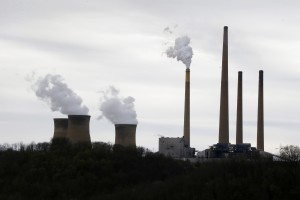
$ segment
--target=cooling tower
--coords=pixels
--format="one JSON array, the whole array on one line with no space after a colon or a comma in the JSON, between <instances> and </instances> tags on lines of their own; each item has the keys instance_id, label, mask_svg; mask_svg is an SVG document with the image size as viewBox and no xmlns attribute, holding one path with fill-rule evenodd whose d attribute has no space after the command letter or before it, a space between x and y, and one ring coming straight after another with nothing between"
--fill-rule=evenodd
<instances>
[{"instance_id":1,"label":"cooling tower","mask_svg":"<svg viewBox=\"0 0 300 200\"><path fill-rule=\"evenodd\" d=\"M53 119L54 121L54 133L53 138L65 138L67 137L68 123L68 119L66 118L55 118Z\"/></svg>"},{"instance_id":2,"label":"cooling tower","mask_svg":"<svg viewBox=\"0 0 300 200\"><path fill-rule=\"evenodd\" d=\"M258 91L259 89L258 96L258 111L257 128L257 149L260 150L264 151L264 111L263 94L263 72L261 69L259 72L259 84Z\"/></svg>"},{"instance_id":3,"label":"cooling tower","mask_svg":"<svg viewBox=\"0 0 300 200\"><path fill-rule=\"evenodd\" d=\"M221 86L220 107L219 131L219 143L226 144L230 143L229 142L229 122L228 101L228 28L226 25L224 28L223 43L222 64Z\"/></svg>"},{"instance_id":4,"label":"cooling tower","mask_svg":"<svg viewBox=\"0 0 300 200\"><path fill-rule=\"evenodd\" d=\"M243 110L242 87L242 71L239 71L238 74L238 86L237 103L237 113L236 130L236 144L243 144Z\"/></svg>"},{"instance_id":5,"label":"cooling tower","mask_svg":"<svg viewBox=\"0 0 300 200\"><path fill-rule=\"evenodd\" d=\"M137 125L135 124L115 124L115 144L116 144L124 146L136 146L136 129Z\"/></svg>"},{"instance_id":6,"label":"cooling tower","mask_svg":"<svg viewBox=\"0 0 300 200\"><path fill-rule=\"evenodd\" d=\"M186 73L185 88L185 95L184 112L184 139L185 145L186 147L190 147L190 69L186 69Z\"/></svg>"},{"instance_id":7,"label":"cooling tower","mask_svg":"<svg viewBox=\"0 0 300 200\"><path fill-rule=\"evenodd\" d=\"M71 143L82 143L80 142L87 143L91 143L90 133L89 128L90 116L88 115L68 115L68 126L67 137Z\"/></svg>"}]
</instances>

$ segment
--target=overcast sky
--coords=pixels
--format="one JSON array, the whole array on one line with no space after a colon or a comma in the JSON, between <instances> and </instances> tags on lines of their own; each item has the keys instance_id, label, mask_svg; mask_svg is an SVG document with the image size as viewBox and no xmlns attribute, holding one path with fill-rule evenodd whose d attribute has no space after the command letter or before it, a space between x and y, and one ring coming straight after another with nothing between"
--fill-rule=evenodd
<instances>
[{"instance_id":1,"label":"overcast sky","mask_svg":"<svg viewBox=\"0 0 300 200\"><path fill-rule=\"evenodd\" d=\"M101 91L112 85L120 90L120 95L124 97L131 96L135 98L135 106L138 119L137 136L137 145L146 147L154 151L158 150L158 139L160 135L167 137L181 137L183 133L184 83L185 65L166 56L164 52L177 36L188 35L191 39L191 45L194 53L191 66L191 146L198 150L202 150L218 142L220 90L221 75L223 27L229 26L229 82L230 142L235 143L237 79L238 71L243 70L244 142L256 145L256 134L258 87L258 70L264 70L265 135L265 150L276 153L281 145L300 144L300 31L300 1L270 0L261 1L219 0L206 1L160 0L153 1L139 0L112 0L108 1L90 0L0 0L0 89L1 93L0 104L0 143L35 142L49 141L53 135L53 118L65 116L58 112L52 112L47 104L37 98L31 88L31 83L26 80L34 73L36 77L52 74L60 74L70 88L83 99L83 103L89 108L91 136L92 141L114 142L114 125L106 119L98 120ZM174 32L170 34L163 31L167 26Z\"/></svg>"}]
</instances>

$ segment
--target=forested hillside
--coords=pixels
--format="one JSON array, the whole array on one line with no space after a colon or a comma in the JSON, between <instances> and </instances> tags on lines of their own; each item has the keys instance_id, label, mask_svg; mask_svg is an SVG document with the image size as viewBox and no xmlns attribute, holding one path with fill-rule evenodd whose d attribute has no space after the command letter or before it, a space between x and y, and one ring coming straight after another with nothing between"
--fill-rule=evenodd
<instances>
[{"instance_id":1,"label":"forested hillside","mask_svg":"<svg viewBox=\"0 0 300 200\"><path fill-rule=\"evenodd\" d=\"M103 143L94 143L90 145L79 145L73 146L63 140L58 140L51 143L9 146L4 144L0 148L0 199L146 199L225 199L300 199L300 165L286 162L273 162L266 160L230 160L219 162L211 162L194 164L165 157L157 153L150 152L143 148L126 148Z\"/></svg>"}]
</instances>

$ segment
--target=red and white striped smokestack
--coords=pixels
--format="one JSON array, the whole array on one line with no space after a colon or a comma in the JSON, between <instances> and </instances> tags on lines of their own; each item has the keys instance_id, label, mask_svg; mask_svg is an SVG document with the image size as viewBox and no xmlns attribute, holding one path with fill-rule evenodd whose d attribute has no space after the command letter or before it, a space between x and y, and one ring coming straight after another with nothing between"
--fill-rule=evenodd
<instances>
[{"instance_id":1,"label":"red and white striped smokestack","mask_svg":"<svg viewBox=\"0 0 300 200\"><path fill-rule=\"evenodd\" d=\"M263 70L260 70L259 73L259 84L258 91L259 89L258 96L258 111L257 128L257 149L260 150L264 151L264 108L263 91Z\"/></svg>"},{"instance_id":2,"label":"red and white striped smokestack","mask_svg":"<svg viewBox=\"0 0 300 200\"><path fill-rule=\"evenodd\" d=\"M237 113L236 130L236 144L243 144L243 109L242 86L242 71L239 71L238 74L238 86L237 103Z\"/></svg>"},{"instance_id":3,"label":"red and white striped smokestack","mask_svg":"<svg viewBox=\"0 0 300 200\"><path fill-rule=\"evenodd\" d=\"M229 142L229 121L228 100L228 27L226 26L224 27L223 44L222 65L221 89L220 106L220 110L219 129L219 143L228 144Z\"/></svg>"},{"instance_id":4,"label":"red and white striped smokestack","mask_svg":"<svg viewBox=\"0 0 300 200\"><path fill-rule=\"evenodd\" d=\"M190 147L190 70L188 67L186 70L185 87L185 95L184 112L184 139L185 145L186 147Z\"/></svg>"}]
</instances>

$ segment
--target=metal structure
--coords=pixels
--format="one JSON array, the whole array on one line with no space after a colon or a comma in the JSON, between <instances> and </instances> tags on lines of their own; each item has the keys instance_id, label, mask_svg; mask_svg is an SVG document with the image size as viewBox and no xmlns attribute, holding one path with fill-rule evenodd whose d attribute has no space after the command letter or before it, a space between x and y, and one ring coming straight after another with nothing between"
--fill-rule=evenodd
<instances>
[{"instance_id":1,"label":"metal structure","mask_svg":"<svg viewBox=\"0 0 300 200\"><path fill-rule=\"evenodd\" d=\"M53 138L65 138L67 137L68 123L68 119L66 118L55 118L53 119L54 121L54 131Z\"/></svg>"},{"instance_id":2,"label":"metal structure","mask_svg":"<svg viewBox=\"0 0 300 200\"><path fill-rule=\"evenodd\" d=\"M90 132L89 128L90 116L88 115L68 115L68 123L67 140L68 138L71 143L91 143Z\"/></svg>"},{"instance_id":3,"label":"metal structure","mask_svg":"<svg viewBox=\"0 0 300 200\"><path fill-rule=\"evenodd\" d=\"M137 125L135 124L115 124L115 144L125 146L125 147L132 146L136 146L136 131Z\"/></svg>"}]
</instances>

